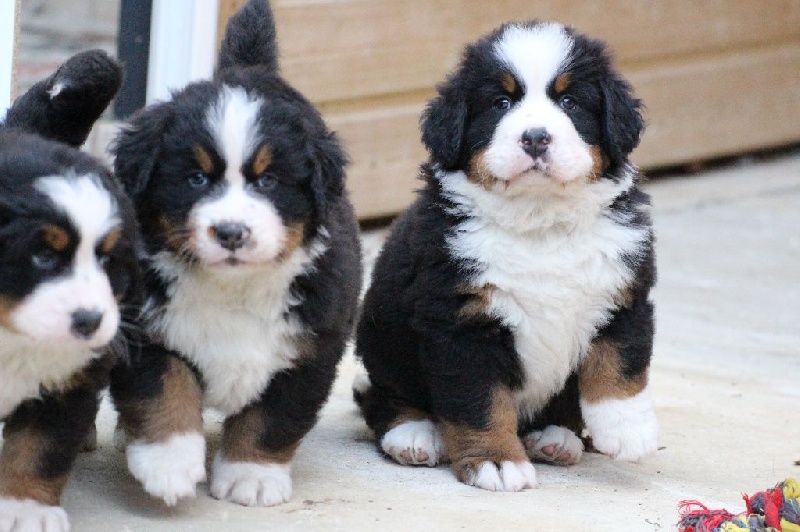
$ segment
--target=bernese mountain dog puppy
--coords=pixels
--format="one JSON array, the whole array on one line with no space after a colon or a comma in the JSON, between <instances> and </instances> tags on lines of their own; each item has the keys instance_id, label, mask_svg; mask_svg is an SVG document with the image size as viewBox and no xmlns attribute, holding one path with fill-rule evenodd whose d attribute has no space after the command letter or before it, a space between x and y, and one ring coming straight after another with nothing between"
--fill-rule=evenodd
<instances>
[{"instance_id":1,"label":"bernese mountain dog puppy","mask_svg":"<svg viewBox=\"0 0 800 532\"><path fill-rule=\"evenodd\" d=\"M640 176L627 157L638 143L643 127L639 101L614 68L604 45L558 23L531 22L505 25L466 48L460 66L441 86L422 116L422 139L431 156L421 173L425 183L415 203L398 218L378 259L357 332L357 353L369 373L354 384L356 399L382 450L401 464L434 465L448 458L459 481L485 489L517 491L537 484L530 458L563 465L578 462L584 449L580 434L587 428L596 449L619 460L635 460L657 449L657 424L647 383L653 336L653 308L648 295L655 276L653 242L648 196L636 187Z\"/></svg>"},{"instance_id":2,"label":"bernese mountain dog puppy","mask_svg":"<svg viewBox=\"0 0 800 532\"><path fill-rule=\"evenodd\" d=\"M331 389L338 363L353 332L361 278L361 257L357 223L344 186L345 156L336 135L328 130L317 109L278 75L274 21L266 0L252 0L229 21L214 80L195 83L139 113L116 141L115 171L135 200L147 253L144 268L146 297L138 319L147 336L142 345L131 349L131 363L113 370L111 392L119 414L118 437L126 449L129 470L150 494L171 505L196 493L196 484L206 478L206 445L201 414L204 406L225 414L221 443L211 468L210 494L216 498L250 506L269 506L288 501L293 490L290 472L293 456L304 435L312 428Z\"/></svg>"},{"instance_id":3,"label":"bernese mountain dog puppy","mask_svg":"<svg viewBox=\"0 0 800 532\"><path fill-rule=\"evenodd\" d=\"M137 296L139 243L132 204L104 166L77 149L120 86L122 69L101 50L74 55L53 75L34 86L14 103L0 127L0 421L4 421L0 469L0 530L61 531L69 530L68 518L58 503L72 464L81 446L92 436L100 389L107 385L109 372L122 345L117 336L126 305Z\"/></svg>"}]
</instances>

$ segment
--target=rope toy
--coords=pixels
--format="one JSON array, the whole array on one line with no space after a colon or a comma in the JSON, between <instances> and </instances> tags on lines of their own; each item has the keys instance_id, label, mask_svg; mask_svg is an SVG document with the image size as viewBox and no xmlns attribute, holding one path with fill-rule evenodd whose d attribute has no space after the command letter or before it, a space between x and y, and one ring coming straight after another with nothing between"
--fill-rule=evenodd
<instances>
[{"instance_id":1,"label":"rope toy","mask_svg":"<svg viewBox=\"0 0 800 532\"><path fill-rule=\"evenodd\" d=\"M726 510L712 510L697 501L683 501L678 505L681 518L678 526L680 532L746 532L750 531L769 532L800 532L800 482L795 479L788 479L772 489L756 493L752 497L742 494L747 507L746 512L736 515L730 513Z\"/></svg>"}]
</instances>

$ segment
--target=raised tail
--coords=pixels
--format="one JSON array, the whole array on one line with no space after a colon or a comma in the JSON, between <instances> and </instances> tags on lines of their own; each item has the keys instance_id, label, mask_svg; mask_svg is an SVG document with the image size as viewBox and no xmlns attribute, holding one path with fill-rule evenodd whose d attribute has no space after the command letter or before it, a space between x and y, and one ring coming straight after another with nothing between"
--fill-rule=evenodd
<instances>
[{"instance_id":1,"label":"raised tail","mask_svg":"<svg viewBox=\"0 0 800 532\"><path fill-rule=\"evenodd\" d=\"M267 0L251 0L229 20L221 46L217 68L220 71L233 66L263 66L273 72L278 72L276 30L272 10Z\"/></svg>"}]
</instances>

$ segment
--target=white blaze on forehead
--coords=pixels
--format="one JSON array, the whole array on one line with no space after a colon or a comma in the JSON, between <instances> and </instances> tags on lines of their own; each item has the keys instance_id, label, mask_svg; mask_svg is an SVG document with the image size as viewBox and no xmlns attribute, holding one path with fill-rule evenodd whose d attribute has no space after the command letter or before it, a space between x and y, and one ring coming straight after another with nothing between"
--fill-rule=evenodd
<instances>
[{"instance_id":1,"label":"white blaze on forehead","mask_svg":"<svg viewBox=\"0 0 800 532\"><path fill-rule=\"evenodd\" d=\"M54 176L42 177L36 182L35 187L38 191L48 196L54 204L60 208L69 218L80 234L81 244L87 241L93 250L98 241L107 234L109 230L120 223L116 201L100 182L98 177L89 175L83 176Z\"/></svg>"},{"instance_id":2,"label":"white blaze on forehead","mask_svg":"<svg viewBox=\"0 0 800 532\"><path fill-rule=\"evenodd\" d=\"M544 92L550 83L564 66L573 46L573 41L561 24L549 23L532 27L510 26L496 44L494 49L496 56L514 72L525 88L526 93L537 91Z\"/></svg>"},{"instance_id":3,"label":"white blaze on forehead","mask_svg":"<svg viewBox=\"0 0 800 532\"><path fill-rule=\"evenodd\" d=\"M226 85L222 89L218 100L210 109L207 116L209 129L226 164L225 178L232 183L243 184L241 170L245 160L251 155L256 146L258 136L257 121L257 115L262 103L258 98L251 98L242 87L230 87Z\"/></svg>"},{"instance_id":4,"label":"white blaze on forehead","mask_svg":"<svg viewBox=\"0 0 800 532\"><path fill-rule=\"evenodd\" d=\"M192 212L190 222L195 234L196 252L199 258L208 263L217 263L230 257L231 252L221 247L209 229L220 223L241 223L249 229L252 236L245 246L234 253L239 260L252 263L268 262L278 256L287 238L286 230L275 206L267 199L249 190L242 172L245 163L259 147L258 113L264 101L249 95L243 88L223 86L218 99L208 111L207 124L226 167L223 181L224 190L220 196L213 196L199 202Z\"/></svg>"}]
</instances>

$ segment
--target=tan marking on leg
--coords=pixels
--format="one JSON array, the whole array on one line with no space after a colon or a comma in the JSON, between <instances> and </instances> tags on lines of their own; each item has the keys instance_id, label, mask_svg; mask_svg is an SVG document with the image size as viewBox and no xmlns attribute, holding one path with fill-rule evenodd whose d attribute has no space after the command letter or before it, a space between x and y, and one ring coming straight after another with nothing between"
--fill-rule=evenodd
<instances>
[{"instance_id":1,"label":"tan marking on leg","mask_svg":"<svg viewBox=\"0 0 800 532\"><path fill-rule=\"evenodd\" d=\"M571 77L569 73L563 73L556 77L554 84L554 88L557 93L562 93L567 89L571 82Z\"/></svg>"},{"instance_id":2,"label":"tan marking on leg","mask_svg":"<svg viewBox=\"0 0 800 532\"><path fill-rule=\"evenodd\" d=\"M399 408L398 415L387 425L387 432L398 426L410 421L420 421L431 418L430 415L418 409L407 407Z\"/></svg>"},{"instance_id":3,"label":"tan marking on leg","mask_svg":"<svg viewBox=\"0 0 800 532\"><path fill-rule=\"evenodd\" d=\"M41 461L41 455L48 443L43 435L29 429L12 432L6 429L4 433L4 442L0 458L0 497L6 497L18 499L32 499L44 504L54 506L59 505L60 496L68 477L68 473L54 478L42 478L37 471Z\"/></svg>"},{"instance_id":4,"label":"tan marking on leg","mask_svg":"<svg viewBox=\"0 0 800 532\"><path fill-rule=\"evenodd\" d=\"M625 376L622 367L622 363L615 343L608 340L596 340L590 350L580 369L579 376L579 385L581 398L588 402L593 403L608 399L623 399L631 397L641 392L647 386L647 372L640 374L632 378Z\"/></svg>"},{"instance_id":5,"label":"tan marking on leg","mask_svg":"<svg viewBox=\"0 0 800 532\"><path fill-rule=\"evenodd\" d=\"M502 80L502 85L504 89L510 95L515 93L517 89L517 83L515 77L509 73L504 73Z\"/></svg>"},{"instance_id":6,"label":"tan marking on leg","mask_svg":"<svg viewBox=\"0 0 800 532\"><path fill-rule=\"evenodd\" d=\"M282 261L287 259L292 256L297 249L303 245L305 233L305 226L302 222L298 222L286 226L286 239L283 244L283 247L277 258L278 261Z\"/></svg>"},{"instance_id":7,"label":"tan marking on leg","mask_svg":"<svg viewBox=\"0 0 800 532\"><path fill-rule=\"evenodd\" d=\"M174 434L181 434L193 432L202 433L203 429L202 410L202 391L195 375L183 361L170 357L168 370L162 376L163 389L161 394L154 399L133 403L121 403L116 406L120 412L120 424L131 438L135 440L143 439L148 443L164 441Z\"/></svg>"},{"instance_id":8,"label":"tan marking on leg","mask_svg":"<svg viewBox=\"0 0 800 532\"><path fill-rule=\"evenodd\" d=\"M590 151L593 163L590 178L590 182L597 182L608 167L608 161L599 146L594 145L590 147Z\"/></svg>"},{"instance_id":9,"label":"tan marking on leg","mask_svg":"<svg viewBox=\"0 0 800 532\"><path fill-rule=\"evenodd\" d=\"M210 175L214 170L214 166L213 159L209 153L201 146L197 143L193 148L194 155L200 169L205 173Z\"/></svg>"},{"instance_id":10,"label":"tan marking on leg","mask_svg":"<svg viewBox=\"0 0 800 532\"><path fill-rule=\"evenodd\" d=\"M485 163L485 148L475 153L470 160L468 164L467 177L470 182L481 185L485 190L491 190L498 181L498 178L489 171Z\"/></svg>"},{"instance_id":11,"label":"tan marking on leg","mask_svg":"<svg viewBox=\"0 0 800 532\"><path fill-rule=\"evenodd\" d=\"M256 154L253 161L252 166L253 175L258 176L264 173L268 169L272 162L272 154L270 146L266 145L262 145Z\"/></svg>"},{"instance_id":12,"label":"tan marking on leg","mask_svg":"<svg viewBox=\"0 0 800 532\"><path fill-rule=\"evenodd\" d=\"M228 462L274 463L285 464L291 461L297 448L300 444L300 440L282 449L276 450L268 450L258 444L266 429L265 413L257 406L247 408L238 414L226 418L224 423L221 447L222 456Z\"/></svg>"},{"instance_id":13,"label":"tan marking on leg","mask_svg":"<svg viewBox=\"0 0 800 532\"><path fill-rule=\"evenodd\" d=\"M70 237L66 230L58 226L49 224L43 226L42 231L42 236L45 243L48 246L52 249L58 252L64 251L69 244L70 241Z\"/></svg>"},{"instance_id":14,"label":"tan marking on leg","mask_svg":"<svg viewBox=\"0 0 800 532\"><path fill-rule=\"evenodd\" d=\"M497 289L496 285L489 284L481 286L473 286L469 285L460 290L461 294L471 297L466 304L459 309L458 318L462 320L467 321L486 319L489 314L493 294Z\"/></svg>"},{"instance_id":15,"label":"tan marking on leg","mask_svg":"<svg viewBox=\"0 0 800 532\"><path fill-rule=\"evenodd\" d=\"M444 442L455 473L460 481L467 482L477 471L481 463L488 461L498 464L507 461L518 463L528 461L526 453L517 432L518 426L516 403L510 390L499 386L492 392L489 424L485 429L479 430L457 424L443 423Z\"/></svg>"}]
</instances>

